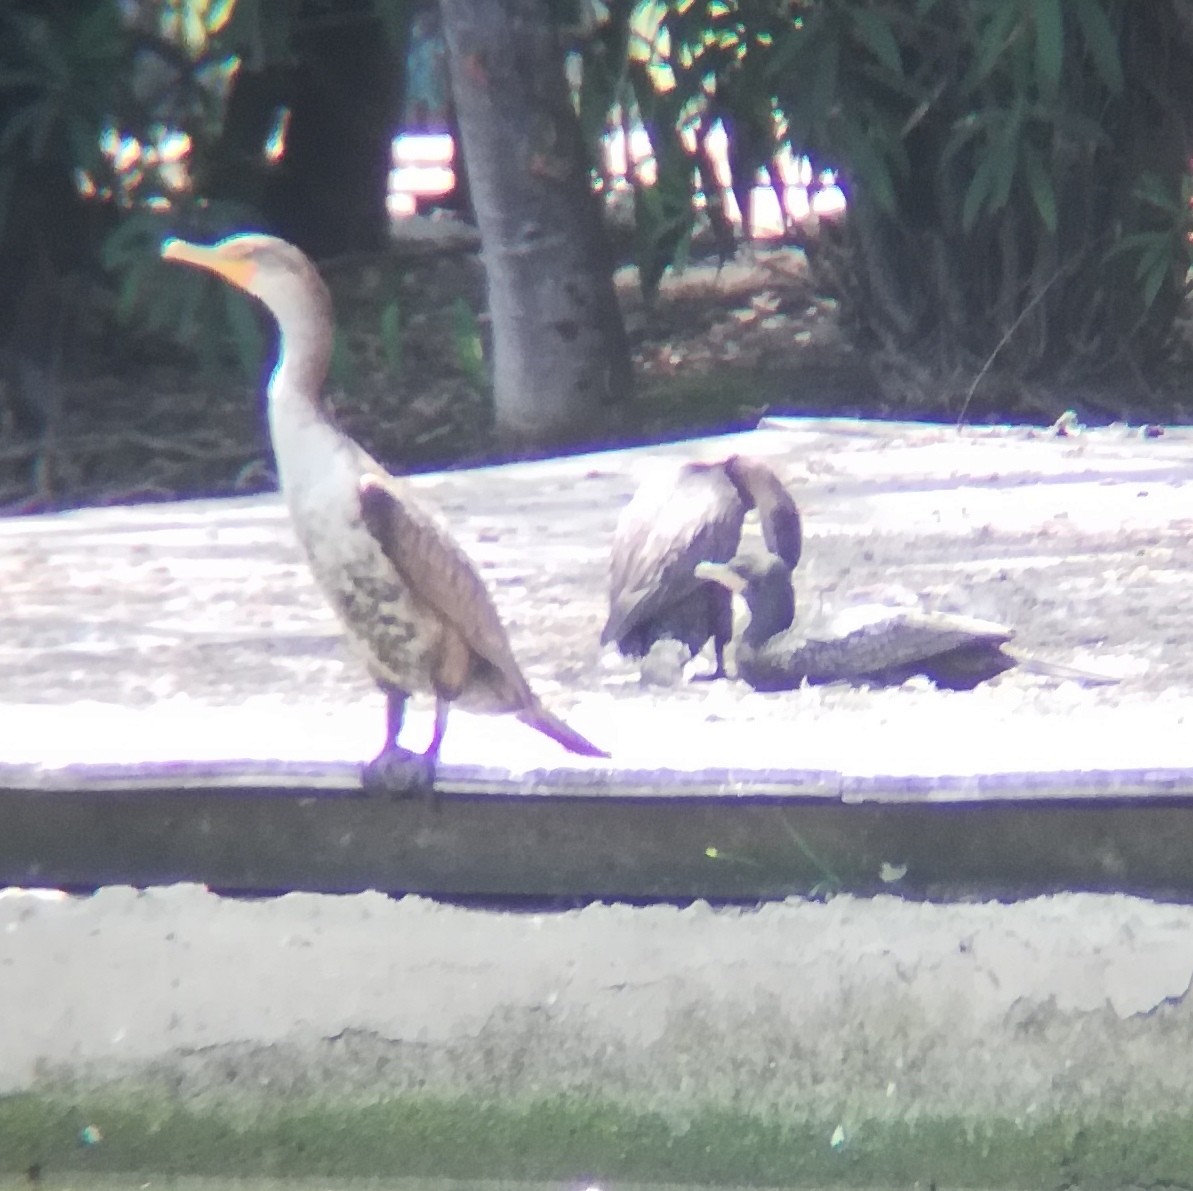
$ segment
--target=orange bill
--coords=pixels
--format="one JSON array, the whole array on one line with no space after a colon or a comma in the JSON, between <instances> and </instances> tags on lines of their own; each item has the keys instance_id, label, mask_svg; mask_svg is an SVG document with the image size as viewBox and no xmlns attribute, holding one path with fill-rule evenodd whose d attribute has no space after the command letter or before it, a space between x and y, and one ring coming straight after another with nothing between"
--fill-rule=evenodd
<instances>
[{"instance_id":1,"label":"orange bill","mask_svg":"<svg viewBox=\"0 0 1193 1191\"><path fill-rule=\"evenodd\" d=\"M195 266L217 274L232 284L242 288L249 287L257 266L248 258L227 254L228 240L210 246L194 244L177 238L169 238L163 244L160 252L163 259Z\"/></svg>"}]
</instances>

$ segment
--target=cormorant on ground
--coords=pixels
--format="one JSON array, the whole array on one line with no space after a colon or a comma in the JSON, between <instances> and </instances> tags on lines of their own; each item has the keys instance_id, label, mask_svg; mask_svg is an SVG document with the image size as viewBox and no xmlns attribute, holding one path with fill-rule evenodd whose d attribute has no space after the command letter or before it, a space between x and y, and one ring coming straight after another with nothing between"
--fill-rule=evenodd
<instances>
[{"instance_id":1,"label":"cormorant on ground","mask_svg":"<svg viewBox=\"0 0 1193 1191\"><path fill-rule=\"evenodd\" d=\"M491 597L473 564L439 521L420 506L408 484L392 476L330 421L320 398L334 341L330 296L314 265L296 247L273 236L241 233L206 247L171 238L162 247L163 258L208 270L261 301L276 319L280 336L278 360L268 385L269 424L281 490L313 574L388 701L384 748L361 774L367 788L430 788L451 705L487 713L510 713L579 755L608 756L543 706L522 675ZM434 734L424 754L397 745L407 699L413 692L433 693L436 703Z\"/></svg>"},{"instance_id":2,"label":"cormorant on ground","mask_svg":"<svg viewBox=\"0 0 1193 1191\"><path fill-rule=\"evenodd\" d=\"M815 685L840 681L879 686L898 685L915 675L925 675L943 690L968 690L1014 666L1051 677L1093 684L1117 682L1115 678L1037 659L1010 646L1015 630L993 621L893 605L865 604L844 610L813 638L794 628L795 600L790 571L782 560L768 554L741 552L726 564L702 563L696 569L699 577L743 595L751 617L736 645L737 674L758 691L791 690L806 681Z\"/></svg>"},{"instance_id":3,"label":"cormorant on ground","mask_svg":"<svg viewBox=\"0 0 1193 1191\"><path fill-rule=\"evenodd\" d=\"M681 655L669 680L678 679L681 665L713 639L716 661L712 678L724 676L723 649L732 636L732 596L721 584L698 579L694 570L701 561L725 562L739 550L747 510L757 508L766 547L789 571L797 565L801 550L801 524L796 504L774 471L764 461L734 454L720 462L690 462L652 477L642 484L621 513L613 540L610 576L609 616L601 636L602 645L613 641L624 656L645 658L659 642L675 642Z\"/></svg>"}]
</instances>

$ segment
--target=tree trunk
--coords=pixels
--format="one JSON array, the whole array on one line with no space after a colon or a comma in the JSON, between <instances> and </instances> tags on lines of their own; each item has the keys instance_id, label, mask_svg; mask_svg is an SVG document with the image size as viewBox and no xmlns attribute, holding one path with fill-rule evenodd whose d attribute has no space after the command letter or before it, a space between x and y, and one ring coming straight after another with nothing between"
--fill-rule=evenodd
<instances>
[{"instance_id":1,"label":"tree trunk","mask_svg":"<svg viewBox=\"0 0 1193 1191\"><path fill-rule=\"evenodd\" d=\"M392 161L392 139L397 131L402 53L390 43L385 25L369 2L351 0L331 7L310 3L300 7L291 42L296 59L290 95L290 121L285 154L277 171L270 175L265 190L265 212L275 230L317 257L378 248L388 241L387 184Z\"/></svg>"},{"instance_id":2,"label":"tree trunk","mask_svg":"<svg viewBox=\"0 0 1193 1191\"><path fill-rule=\"evenodd\" d=\"M612 283L611 261L597 198L592 189L579 124L569 98L548 4L541 0L440 0L456 109L485 256L494 347L494 399L498 431L512 440L557 441L574 437L604 420L609 406L628 397L632 385L628 343Z\"/></svg>"}]
</instances>

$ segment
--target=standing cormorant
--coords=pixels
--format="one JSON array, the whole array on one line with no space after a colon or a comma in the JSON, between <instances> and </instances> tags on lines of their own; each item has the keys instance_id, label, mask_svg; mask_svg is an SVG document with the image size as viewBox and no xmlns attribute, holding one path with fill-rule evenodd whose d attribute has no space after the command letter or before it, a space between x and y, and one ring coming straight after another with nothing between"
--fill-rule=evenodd
<instances>
[{"instance_id":1,"label":"standing cormorant","mask_svg":"<svg viewBox=\"0 0 1193 1191\"><path fill-rule=\"evenodd\" d=\"M732 598L721 584L698 579L694 570L701 561L726 562L739 548L746 511L757 507L766 546L790 571L798 562L801 550L801 524L796 504L774 471L759 459L734 454L720 462L690 462L645 481L621 513L613 539L610 576L609 616L601 636L602 645L615 641L622 655L645 658L659 641L673 640L695 657L711 637L717 659L711 678L724 676L724 648L732 635Z\"/></svg>"},{"instance_id":2,"label":"standing cormorant","mask_svg":"<svg viewBox=\"0 0 1193 1191\"><path fill-rule=\"evenodd\" d=\"M207 247L171 238L162 247L163 258L208 270L261 301L275 318L280 334L278 361L268 384L269 425L281 490L315 578L387 699L385 743L379 755L363 769L368 788L430 787L451 705L488 713L510 713L573 752L591 756L608 756L543 706L522 675L493 602L476 569L451 536L416 500L408 484L391 476L356 443L332 425L320 399L334 339L330 295L314 266L295 246L271 236L240 233ZM425 753L414 753L397 745L407 699L414 692L434 694L436 707L433 736Z\"/></svg>"},{"instance_id":3,"label":"standing cormorant","mask_svg":"<svg viewBox=\"0 0 1193 1191\"><path fill-rule=\"evenodd\" d=\"M1090 683L1114 683L1115 678L1036 659L1011 647L1014 629L987 620L893 605L865 604L843 610L815 637L804 636L794 625L795 602L790 569L774 555L743 551L726 564L701 563L696 574L743 595L751 617L735 646L738 676L759 691L790 690L805 682L817 684L841 681L879 686L898 685L915 675L925 675L943 690L968 690L1014 666L1050 677Z\"/></svg>"}]
</instances>

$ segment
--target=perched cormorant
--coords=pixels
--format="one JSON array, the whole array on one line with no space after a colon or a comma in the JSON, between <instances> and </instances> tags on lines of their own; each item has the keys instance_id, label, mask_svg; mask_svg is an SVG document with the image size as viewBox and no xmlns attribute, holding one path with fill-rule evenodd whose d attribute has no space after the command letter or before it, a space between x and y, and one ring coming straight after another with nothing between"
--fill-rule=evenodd
<instances>
[{"instance_id":1,"label":"perched cormorant","mask_svg":"<svg viewBox=\"0 0 1193 1191\"><path fill-rule=\"evenodd\" d=\"M163 245L162 257L210 271L261 301L275 318L280 334L278 361L268 385L269 424L280 484L295 530L316 579L388 701L384 748L361 774L368 788L430 787L449 712L452 704L478 712L510 713L578 755L607 756L542 705L522 675L493 602L477 570L451 536L418 502L407 484L391 475L329 420L320 398L332 348L333 332L330 294L313 265L296 247L269 235L239 234L207 247L172 238ZM407 699L414 691L436 696L434 734L425 753L414 753L397 745Z\"/></svg>"},{"instance_id":2,"label":"perched cormorant","mask_svg":"<svg viewBox=\"0 0 1193 1191\"><path fill-rule=\"evenodd\" d=\"M1091 683L1116 682L1114 678L1048 662L1023 654L1009 644L1015 632L1006 626L986 620L893 605L867 604L843 610L815 637L804 636L794 625L795 601L790 570L783 561L768 554L741 552L726 564L700 563L697 575L743 595L751 616L736 645L736 663L739 676L759 691L791 690L805 681L815 684L843 681L881 686L900 684L915 675L926 675L941 689L968 690L1014 666L1052 677Z\"/></svg>"},{"instance_id":3,"label":"perched cormorant","mask_svg":"<svg viewBox=\"0 0 1193 1191\"><path fill-rule=\"evenodd\" d=\"M775 472L763 461L735 454L720 462L690 462L645 481L621 513L613 539L610 578L610 612L601 637L602 645L614 641L622 655L645 658L659 641L676 641L694 657L712 638L717 662L711 677L724 676L723 649L732 636L732 596L721 584L698 579L694 570L701 561L725 562L739 550L746 511L757 507L766 548L790 570L798 563L801 549L801 525L797 507Z\"/></svg>"}]
</instances>

